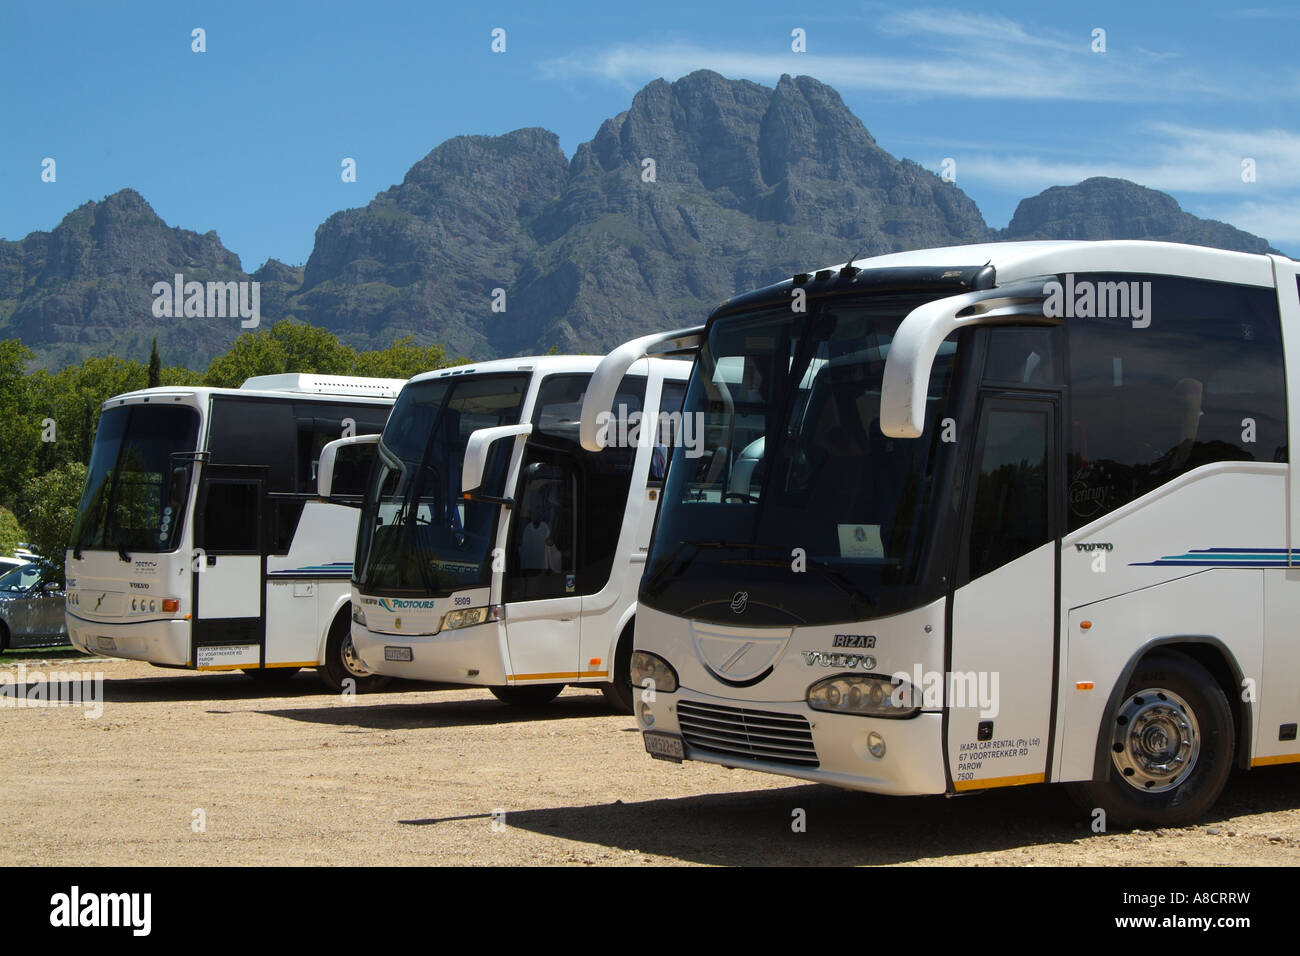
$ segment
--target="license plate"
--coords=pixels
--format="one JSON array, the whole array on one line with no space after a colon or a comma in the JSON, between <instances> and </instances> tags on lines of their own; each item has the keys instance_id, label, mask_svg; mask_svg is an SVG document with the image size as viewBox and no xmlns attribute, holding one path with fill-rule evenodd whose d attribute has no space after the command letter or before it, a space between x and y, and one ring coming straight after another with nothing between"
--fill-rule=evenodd
<instances>
[{"instance_id":1,"label":"license plate","mask_svg":"<svg viewBox=\"0 0 1300 956\"><path fill-rule=\"evenodd\" d=\"M681 737L664 733L654 732L645 732L643 736L646 751L653 757L678 763L682 762L684 758L683 742Z\"/></svg>"},{"instance_id":2,"label":"license plate","mask_svg":"<svg viewBox=\"0 0 1300 956\"><path fill-rule=\"evenodd\" d=\"M412 648L399 646L385 646L384 651L384 657L386 661L403 662L411 662L413 659L413 653Z\"/></svg>"},{"instance_id":3,"label":"license plate","mask_svg":"<svg viewBox=\"0 0 1300 956\"><path fill-rule=\"evenodd\" d=\"M98 650L105 651L110 651L115 650L115 642L114 638L102 636L97 636L96 641L96 646Z\"/></svg>"}]
</instances>

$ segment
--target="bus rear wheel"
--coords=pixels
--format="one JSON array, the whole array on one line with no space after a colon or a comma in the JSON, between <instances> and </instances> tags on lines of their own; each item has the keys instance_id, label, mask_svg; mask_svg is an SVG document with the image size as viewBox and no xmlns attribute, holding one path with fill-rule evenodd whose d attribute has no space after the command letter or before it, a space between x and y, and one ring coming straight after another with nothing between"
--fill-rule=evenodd
<instances>
[{"instance_id":1,"label":"bus rear wheel","mask_svg":"<svg viewBox=\"0 0 1300 956\"><path fill-rule=\"evenodd\" d=\"M601 686L601 690L607 704L615 711L622 714L632 714L634 710L634 690L631 680L630 665L634 640L634 625L630 620L621 635L615 652L610 682Z\"/></svg>"},{"instance_id":2,"label":"bus rear wheel","mask_svg":"<svg viewBox=\"0 0 1300 956\"><path fill-rule=\"evenodd\" d=\"M340 692L350 689L356 693L366 693L380 691L390 682L388 677L371 673L362 665L353 648L351 638L351 606L345 606L339 613L332 624L326 642L325 663L317 668L317 672L322 681L331 691Z\"/></svg>"},{"instance_id":3,"label":"bus rear wheel","mask_svg":"<svg viewBox=\"0 0 1300 956\"><path fill-rule=\"evenodd\" d=\"M1204 667L1185 655L1171 652L1155 652L1139 665L1126 687L1125 694L1109 724L1102 729L1103 742L1111 757L1109 780L1067 785L1072 799L1088 813L1104 810L1107 824L1141 827L1183 826L1198 820L1216 802L1230 774L1234 751L1234 721L1225 694Z\"/></svg>"},{"instance_id":4,"label":"bus rear wheel","mask_svg":"<svg viewBox=\"0 0 1300 956\"><path fill-rule=\"evenodd\" d=\"M553 700L564 688L565 684L544 684L542 685L505 686L495 686L489 688L492 694L500 700L508 704L524 707L534 707L543 705Z\"/></svg>"}]
</instances>

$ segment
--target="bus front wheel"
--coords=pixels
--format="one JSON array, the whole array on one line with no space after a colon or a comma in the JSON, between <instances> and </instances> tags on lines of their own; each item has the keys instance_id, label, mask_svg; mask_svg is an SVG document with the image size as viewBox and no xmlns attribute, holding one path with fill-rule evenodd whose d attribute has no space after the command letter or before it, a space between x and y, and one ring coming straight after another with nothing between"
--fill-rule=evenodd
<instances>
[{"instance_id":1,"label":"bus front wheel","mask_svg":"<svg viewBox=\"0 0 1300 956\"><path fill-rule=\"evenodd\" d=\"M614 658L610 682L601 686L602 695L611 708L622 714L632 714L634 710L634 689L631 682L630 666L634 639L634 624L630 620L619 639Z\"/></svg>"},{"instance_id":2,"label":"bus front wheel","mask_svg":"<svg viewBox=\"0 0 1300 956\"><path fill-rule=\"evenodd\" d=\"M1137 667L1109 724L1102 728L1102 741L1110 755L1109 780L1067 785L1070 795L1085 812L1104 811L1107 825L1161 827L1188 825L1201 817L1217 800L1230 773L1234 750L1234 722L1225 694L1204 667L1187 656L1172 652L1155 652Z\"/></svg>"},{"instance_id":3,"label":"bus front wheel","mask_svg":"<svg viewBox=\"0 0 1300 956\"><path fill-rule=\"evenodd\" d=\"M489 687L490 692L500 700L511 705L527 707L540 706L550 702L563 690L565 684L544 684L542 685L500 686Z\"/></svg>"},{"instance_id":4,"label":"bus front wheel","mask_svg":"<svg viewBox=\"0 0 1300 956\"><path fill-rule=\"evenodd\" d=\"M350 606L345 606L339 613L332 624L327 638L324 664L318 667L317 671L323 683L332 691L343 692L349 689L356 693L378 692L390 682L388 677L371 673L362 665L353 648L350 633L351 629Z\"/></svg>"}]
</instances>

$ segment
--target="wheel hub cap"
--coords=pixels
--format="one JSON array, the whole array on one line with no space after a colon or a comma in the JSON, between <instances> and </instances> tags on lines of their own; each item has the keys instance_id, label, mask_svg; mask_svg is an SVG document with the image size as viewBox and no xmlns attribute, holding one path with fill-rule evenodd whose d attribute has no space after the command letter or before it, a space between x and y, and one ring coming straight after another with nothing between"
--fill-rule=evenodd
<instances>
[{"instance_id":1,"label":"wheel hub cap","mask_svg":"<svg viewBox=\"0 0 1300 956\"><path fill-rule=\"evenodd\" d=\"M1195 766L1201 743L1198 724L1194 714L1182 697L1166 689L1150 688L1128 697L1116 718L1112 741L1112 755L1115 768L1128 784L1141 791L1157 793L1172 789L1184 781Z\"/></svg>"},{"instance_id":2,"label":"wheel hub cap","mask_svg":"<svg viewBox=\"0 0 1300 956\"><path fill-rule=\"evenodd\" d=\"M351 674L357 677L364 677L371 676L369 671L363 667L358 656L355 651L353 644L349 635L344 641L341 648L341 657L346 670Z\"/></svg>"}]
</instances>

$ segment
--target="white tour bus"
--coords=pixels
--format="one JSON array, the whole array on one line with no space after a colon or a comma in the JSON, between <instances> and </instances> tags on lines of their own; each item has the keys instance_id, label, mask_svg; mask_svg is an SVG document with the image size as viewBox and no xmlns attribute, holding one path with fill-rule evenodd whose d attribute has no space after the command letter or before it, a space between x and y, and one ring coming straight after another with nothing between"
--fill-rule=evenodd
<instances>
[{"instance_id":1,"label":"white tour bus","mask_svg":"<svg viewBox=\"0 0 1300 956\"><path fill-rule=\"evenodd\" d=\"M703 457L673 456L639 599L633 673L646 749L658 758L699 760L887 794L947 794L1041 782L1065 782L1084 808L1103 808L1113 824L1166 825L1193 820L1215 801L1230 770L1300 761L1300 487L1287 458L1300 413L1288 414L1287 395L1300 396L1300 265L1290 259L1155 242L1007 242L892 254L793 278L720 305L703 327L632 341L609 354L595 374L583 414L583 445L598 449L595 425L629 364L664 347L697 349L682 416L703 419Z\"/></svg>"},{"instance_id":2,"label":"white tour bus","mask_svg":"<svg viewBox=\"0 0 1300 956\"><path fill-rule=\"evenodd\" d=\"M488 687L500 700L520 704L545 704L569 684L599 685L612 705L632 712L628 675L636 594L660 494L668 446L683 436L674 432L690 363L663 359L637 362L609 396L617 421L606 424L608 451L597 456L580 448L578 432L581 402L599 357L549 356L492 361L419 375L404 386L382 435L339 440L321 454L319 494L331 500L331 459L335 449L377 441L379 457L363 502L353 575L353 648L362 667L376 674Z\"/></svg>"},{"instance_id":3,"label":"white tour bus","mask_svg":"<svg viewBox=\"0 0 1300 956\"><path fill-rule=\"evenodd\" d=\"M305 667L316 667L326 685L340 690L346 677L361 676L359 690L375 688L381 681L360 674L351 658L349 584L358 513L347 501L359 502L374 454L368 447L349 451L336 480L339 503L318 502L314 493L320 449L341 436L381 431L403 380L288 374L249 378L239 389L163 386L110 398L101 412L77 523L67 555L67 622L71 642L82 650L164 666L205 670L242 670L262 678L284 678Z\"/></svg>"}]
</instances>

